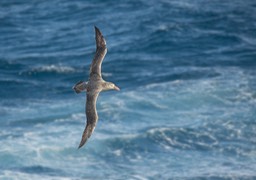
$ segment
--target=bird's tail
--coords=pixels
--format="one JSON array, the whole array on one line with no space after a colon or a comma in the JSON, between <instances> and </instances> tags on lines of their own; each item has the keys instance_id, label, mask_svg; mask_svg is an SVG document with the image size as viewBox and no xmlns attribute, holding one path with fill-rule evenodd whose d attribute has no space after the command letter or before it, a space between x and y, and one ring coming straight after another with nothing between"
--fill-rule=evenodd
<instances>
[{"instance_id":1,"label":"bird's tail","mask_svg":"<svg viewBox=\"0 0 256 180\"><path fill-rule=\"evenodd\" d=\"M87 85L87 83L83 81L80 81L74 85L73 88L76 93L81 93L82 91L86 91Z\"/></svg>"},{"instance_id":2,"label":"bird's tail","mask_svg":"<svg viewBox=\"0 0 256 180\"><path fill-rule=\"evenodd\" d=\"M87 123L86 127L83 133L81 141L79 145L78 149L82 147L87 141L89 139L95 128L95 125L97 124L93 123Z\"/></svg>"}]
</instances>

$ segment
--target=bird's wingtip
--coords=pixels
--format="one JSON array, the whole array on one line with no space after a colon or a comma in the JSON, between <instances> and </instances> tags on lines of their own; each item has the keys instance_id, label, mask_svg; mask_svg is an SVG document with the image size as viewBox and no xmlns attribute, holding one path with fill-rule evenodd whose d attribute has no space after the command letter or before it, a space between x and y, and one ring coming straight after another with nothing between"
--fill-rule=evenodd
<instances>
[{"instance_id":1,"label":"bird's wingtip","mask_svg":"<svg viewBox=\"0 0 256 180\"><path fill-rule=\"evenodd\" d=\"M84 145L87 140L87 138L85 141L82 139L78 147L79 150L83 145Z\"/></svg>"},{"instance_id":2,"label":"bird's wingtip","mask_svg":"<svg viewBox=\"0 0 256 180\"><path fill-rule=\"evenodd\" d=\"M95 30L99 30L99 28L98 27L94 25Z\"/></svg>"},{"instance_id":3,"label":"bird's wingtip","mask_svg":"<svg viewBox=\"0 0 256 180\"><path fill-rule=\"evenodd\" d=\"M103 35L102 34L98 27L94 26L95 30L96 45L98 47L106 47L106 42Z\"/></svg>"},{"instance_id":4,"label":"bird's wingtip","mask_svg":"<svg viewBox=\"0 0 256 180\"><path fill-rule=\"evenodd\" d=\"M84 145L90 137L93 132L95 128L95 123L88 123L86 126L82 136L82 138L78 147L78 149L82 147L83 145L84 147Z\"/></svg>"},{"instance_id":5,"label":"bird's wingtip","mask_svg":"<svg viewBox=\"0 0 256 180\"><path fill-rule=\"evenodd\" d=\"M94 26L95 31L96 33L96 37L98 33L100 35L102 36L102 34L98 27L96 26Z\"/></svg>"},{"instance_id":6,"label":"bird's wingtip","mask_svg":"<svg viewBox=\"0 0 256 180\"><path fill-rule=\"evenodd\" d=\"M84 144L80 144L77 149L80 149L83 145Z\"/></svg>"},{"instance_id":7,"label":"bird's wingtip","mask_svg":"<svg viewBox=\"0 0 256 180\"><path fill-rule=\"evenodd\" d=\"M84 145L87 141L89 137L87 133L88 133L87 128L83 134L82 138L78 147L79 150L82 146L84 146Z\"/></svg>"}]
</instances>

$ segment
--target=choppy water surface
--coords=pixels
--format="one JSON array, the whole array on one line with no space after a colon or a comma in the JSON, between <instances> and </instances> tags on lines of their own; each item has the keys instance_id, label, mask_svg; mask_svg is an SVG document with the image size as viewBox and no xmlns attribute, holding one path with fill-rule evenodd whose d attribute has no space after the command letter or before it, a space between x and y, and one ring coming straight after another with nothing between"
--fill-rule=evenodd
<instances>
[{"instance_id":1,"label":"choppy water surface","mask_svg":"<svg viewBox=\"0 0 256 180\"><path fill-rule=\"evenodd\" d=\"M0 179L7 179L166 179L256 179L256 22L256 3L250 0L238 1L198 0L192 1L186 0L168 1L164 0L86 1L79 0L71 1L19 1L1 0L0 5L0 138L1 143L0 154ZM99 121L94 133L84 148L77 150L85 122L84 108L85 94L76 95L71 88L77 81L87 79L89 66L95 50L94 33L93 25L98 26L106 37L108 48L108 53L103 64L103 76L106 80L114 82L121 88L121 92L107 92L100 95L97 105L99 116Z\"/></svg>"}]
</instances>

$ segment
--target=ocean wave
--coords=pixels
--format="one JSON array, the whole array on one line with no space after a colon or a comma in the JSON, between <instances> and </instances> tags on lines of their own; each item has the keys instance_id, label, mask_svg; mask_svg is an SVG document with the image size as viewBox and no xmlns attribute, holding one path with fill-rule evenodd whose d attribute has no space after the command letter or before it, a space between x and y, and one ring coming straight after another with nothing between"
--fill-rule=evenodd
<instances>
[{"instance_id":1,"label":"ocean wave","mask_svg":"<svg viewBox=\"0 0 256 180\"><path fill-rule=\"evenodd\" d=\"M72 67L68 66L56 65L44 65L42 66L33 68L32 71L33 72L48 72L63 73L71 73L76 72L76 69Z\"/></svg>"},{"instance_id":2,"label":"ocean wave","mask_svg":"<svg viewBox=\"0 0 256 180\"><path fill-rule=\"evenodd\" d=\"M55 175L60 173L63 174L63 172L59 171L61 170L50 168L51 167L47 167L39 165L35 165L33 166L28 166L19 168L18 170L25 173L34 174L40 174Z\"/></svg>"},{"instance_id":3,"label":"ocean wave","mask_svg":"<svg viewBox=\"0 0 256 180\"><path fill-rule=\"evenodd\" d=\"M58 175L54 176L50 175L34 174L32 174L24 172L17 171L11 170L5 170L1 172L0 177L1 179L5 179L20 180L37 179L53 180L51 179L59 180L71 180L74 178L70 177L66 177L65 175L60 176Z\"/></svg>"},{"instance_id":4,"label":"ocean wave","mask_svg":"<svg viewBox=\"0 0 256 180\"><path fill-rule=\"evenodd\" d=\"M209 100L211 99L230 105L234 103L239 104L246 102L253 104L255 103L255 93L253 89L255 88L252 80L255 74L248 70L246 71L240 68L234 67L225 68L215 67L212 74L216 74L217 76L211 78L191 79L186 79L182 78L174 80L168 80L161 82L152 82L138 88L139 91L146 91L151 93L155 92L155 96L162 96L171 95L175 98L182 96L183 94L204 95L208 97L208 99L205 103L210 102ZM163 90L163 93L158 93L159 89ZM180 68L177 68L177 71L181 71ZM196 70L198 68L191 68ZM202 69L208 69L207 67ZM188 99L191 96L187 96ZM200 100L201 98L196 99ZM229 75L232 74L232 76Z\"/></svg>"},{"instance_id":5,"label":"ocean wave","mask_svg":"<svg viewBox=\"0 0 256 180\"><path fill-rule=\"evenodd\" d=\"M254 154L253 150L254 148L247 146L254 143L254 139L247 136L246 133L250 132L251 137L256 135L250 125L245 122L239 127L244 127L239 129L234 123L231 122L220 125L214 124L207 124L202 127L193 128L175 127L172 128L168 127L161 127L151 128L141 132L136 135L130 136L122 136L111 139L109 139L107 143L112 150L116 156L122 155L127 156L148 152L169 152L177 150L182 151L197 151L201 152L208 151L214 153L220 153L229 156L234 156L249 157Z\"/></svg>"}]
</instances>

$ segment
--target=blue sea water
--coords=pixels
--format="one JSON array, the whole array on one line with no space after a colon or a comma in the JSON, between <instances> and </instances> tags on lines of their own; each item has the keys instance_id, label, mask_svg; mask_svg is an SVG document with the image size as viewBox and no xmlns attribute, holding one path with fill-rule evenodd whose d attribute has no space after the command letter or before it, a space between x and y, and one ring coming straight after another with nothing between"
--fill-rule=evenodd
<instances>
[{"instance_id":1,"label":"blue sea water","mask_svg":"<svg viewBox=\"0 0 256 180\"><path fill-rule=\"evenodd\" d=\"M110 179L133 179L138 180L153 179L256 179L256 2L251 0L133 0L115 1L93 0L46 0L42 1L28 0L0 0L0 179L16 180L38 179L51 180ZM115 82L121 89L120 93L114 91L101 93L97 103L99 121L93 135L82 149L77 150L85 124L85 94L75 94L71 87L80 80L87 80L89 68L95 50L94 25L99 26L107 41L108 51L102 66L104 80Z\"/></svg>"}]
</instances>

